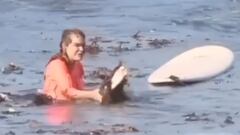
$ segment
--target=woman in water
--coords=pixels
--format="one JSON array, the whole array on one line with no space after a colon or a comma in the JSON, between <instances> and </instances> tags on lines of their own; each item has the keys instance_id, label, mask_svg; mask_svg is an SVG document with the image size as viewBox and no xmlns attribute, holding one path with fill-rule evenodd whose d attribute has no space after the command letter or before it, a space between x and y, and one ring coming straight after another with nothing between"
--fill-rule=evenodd
<instances>
[{"instance_id":1,"label":"woman in water","mask_svg":"<svg viewBox=\"0 0 240 135\"><path fill-rule=\"evenodd\" d=\"M83 58L85 50L85 34L81 30L77 29L67 29L63 31L61 40L60 45L60 52L54 55L49 61L46 67L44 78L44 89L43 87L44 94L50 97L54 100L65 101L74 101L78 99L92 99L101 103L105 95L103 94L106 92L101 92L100 88L90 90L86 90L84 83L84 70L81 61ZM127 73L127 69L122 66L119 71L118 75L114 75L116 80L122 80L126 77ZM114 89L118 84L118 82L111 82L111 88Z\"/></svg>"}]
</instances>

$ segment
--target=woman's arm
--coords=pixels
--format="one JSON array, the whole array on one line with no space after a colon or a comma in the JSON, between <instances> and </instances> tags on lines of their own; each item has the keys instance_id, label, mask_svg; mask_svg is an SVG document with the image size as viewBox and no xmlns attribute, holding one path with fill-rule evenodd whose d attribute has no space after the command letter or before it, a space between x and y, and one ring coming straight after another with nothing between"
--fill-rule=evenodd
<instances>
[{"instance_id":1,"label":"woman's arm","mask_svg":"<svg viewBox=\"0 0 240 135\"><path fill-rule=\"evenodd\" d=\"M91 99L101 102L102 100L102 96L99 92L99 89L89 90L80 90L73 88L68 88L63 94L70 97L74 99Z\"/></svg>"},{"instance_id":2,"label":"woman's arm","mask_svg":"<svg viewBox=\"0 0 240 135\"><path fill-rule=\"evenodd\" d=\"M59 60L54 60L49 64L48 71L55 81L57 86L56 91L55 93L57 94L61 94L61 95L71 99L91 99L96 100L100 102L102 97L99 92L99 89L86 90L84 89L77 89L73 87L73 82L68 70L68 69L63 61ZM56 97L58 97L57 95Z\"/></svg>"}]
</instances>

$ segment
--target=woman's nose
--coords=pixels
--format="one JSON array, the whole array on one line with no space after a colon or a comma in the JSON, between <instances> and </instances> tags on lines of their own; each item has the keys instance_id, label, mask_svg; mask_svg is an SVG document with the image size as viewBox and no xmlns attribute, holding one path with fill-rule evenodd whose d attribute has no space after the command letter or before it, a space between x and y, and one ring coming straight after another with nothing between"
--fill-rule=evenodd
<instances>
[{"instance_id":1,"label":"woman's nose","mask_svg":"<svg viewBox=\"0 0 240 135\"><path fill-rule=\"evenodd\" d=\"M84 51L84 47L82 46L80 46L78 47L79 51L83 52Z\"/></svg>"}]
</instances>

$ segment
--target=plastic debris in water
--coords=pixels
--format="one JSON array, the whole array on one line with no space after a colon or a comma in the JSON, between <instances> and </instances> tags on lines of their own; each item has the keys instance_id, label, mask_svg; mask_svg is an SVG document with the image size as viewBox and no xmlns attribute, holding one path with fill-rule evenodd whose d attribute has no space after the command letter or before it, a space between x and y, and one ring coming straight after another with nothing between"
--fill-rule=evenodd
<instances>
[{"instance_id":1,"label":"plastic debris in water","mask_svg":"<svg viewBox=\"0 0 240 135\"><path fill-rule=\"evenodd\" d=\"M16 115L20 114L20 112L15 110L14 108L8 108L8 110L6 111L2 111L2 114L5 114Z\"/></svg>"},{"instance_id":2,"label":"plastic debris in water","mask_svg":"<svg viewBox=\"0 0 240 135\"><path fill-rule=\"evenodd\" d=\"M11 113L15 113L17 111L13 108L8 108L8 112Z\"/></svg>"},{"instance_id":3,"label":"plastic debris in water","mask_svg":"<svg viewBox=\"0 0 240 135\"><path fill-rule=\"evenodd\" d=\"M0 102L6 101L11 99L9 99L9 98L6 94L0 93Z\"/></svg>"}]
</instances>

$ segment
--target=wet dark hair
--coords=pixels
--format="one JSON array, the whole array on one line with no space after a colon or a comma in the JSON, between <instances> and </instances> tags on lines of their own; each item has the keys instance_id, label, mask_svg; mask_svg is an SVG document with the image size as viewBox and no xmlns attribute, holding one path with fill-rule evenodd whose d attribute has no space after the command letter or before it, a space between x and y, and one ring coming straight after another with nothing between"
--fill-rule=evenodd
<instances>
[{"instance_id":1,"label":"wet dark hair","mask_svg":"<svg viewBox=\"0 0 240 135\"><path fill-rule=\"evenodd\" d=\"M71 37L71 35L81 36L85 41L85 34L80 30L76 28L74 29L65 29L62 34L61 41L59 47L60 45L60 53L63 53L63 49L61 48L63 48L63 44L67 45L71 43L72 42Z\"/></svg>"},{"instance_id":2,"label":"wet dark hair","mask_svg":"<svg viewBox=\"0 0 240 135\"><path fill-rule=\"evenodd\" d=\"M66 59L62 56L66 55L66 54L63 49L64 44L65 45L69 45L72 42L71 35L81 36L85 41L85 36L84 32L79 29L75 28L73 29L65 29L62 34L61 39L60 45L59 43L60 50L57 54L53 55L48 62L47 65L53 60L57 59L61 59L65 61L67 63ZM85 48L85 43L84 46Z\"/></svg>"}]
</instances>

